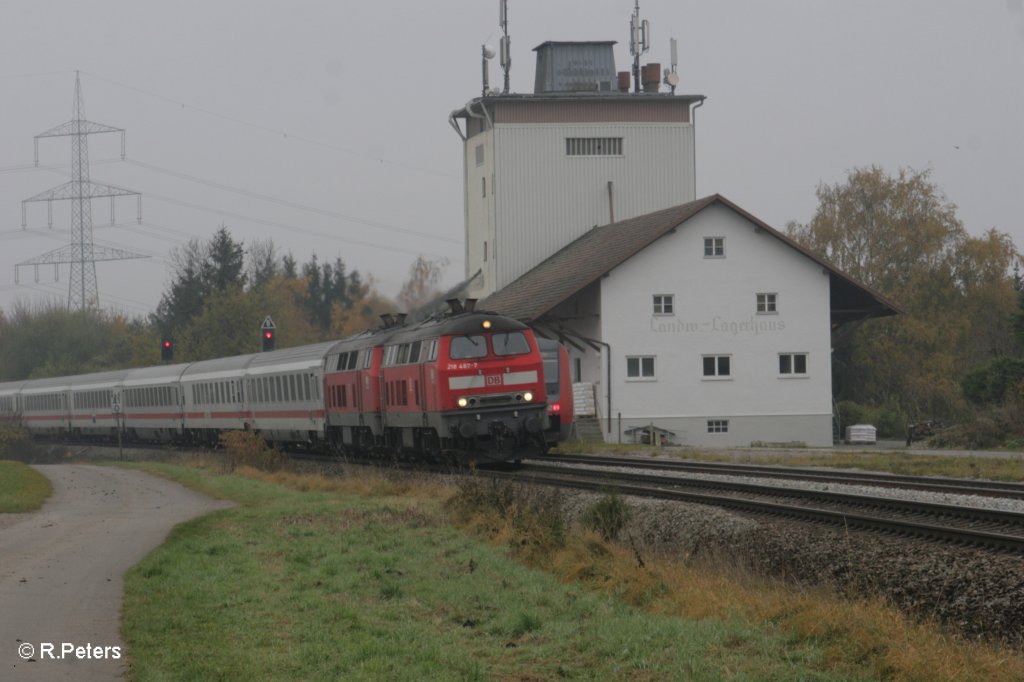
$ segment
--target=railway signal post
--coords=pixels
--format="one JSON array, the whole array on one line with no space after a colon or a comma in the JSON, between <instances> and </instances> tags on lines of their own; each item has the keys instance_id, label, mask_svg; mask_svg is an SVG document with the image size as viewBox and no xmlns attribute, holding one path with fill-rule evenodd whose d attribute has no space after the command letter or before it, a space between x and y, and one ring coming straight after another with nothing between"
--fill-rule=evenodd
<instances>
[{"instance_id":1,"label":"railway signal post","mask_svg":"<svg viewBox=\"0 0 1024 682\"><path fill-rule=\"evenodd\" d=\"M261 328L262 351L264 352L273 351L275 346L276 326L269 314L262 323Z\"/></svg>"}]
</instances>

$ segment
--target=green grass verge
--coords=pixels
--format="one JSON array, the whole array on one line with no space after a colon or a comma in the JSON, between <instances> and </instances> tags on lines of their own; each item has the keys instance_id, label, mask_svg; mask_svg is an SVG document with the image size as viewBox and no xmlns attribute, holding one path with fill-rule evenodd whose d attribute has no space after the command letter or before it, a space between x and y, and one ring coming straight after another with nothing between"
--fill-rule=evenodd
<instances>
[{"instance_id":1,"label":"green grass verge","mask_svg":"<svg viewBox=\"0 0 1024 682\"><path fill-rule=\"evenodd\" d=\"M753 449L740 451L713 451L674 447L655 448L639 445L578 442L561 443L557 451L566 454L650 455L669 459L760 464L775 464L800 467L825 467L846 468L921 476L934 476L1014 481L1024 481L1024 453L1014 453L1007 457L981 457L923 454L908 452L835 450L831 452L794 450L783 453Z\"/></svg>"},{"instance_id":2,"label":"green grass verge","mask_svg":"<svg viewBox=\"0 0 1024 682\"><path fill-rule=\"evenodd\" d=\"M32 511L40 508L45 501L53 492L52 484L46 477L23 463L10 461L0 461L0 513L18 513Z\"/></svg>"},{"instance_id":3,"label":"green grass verge","mask_svg":"<svg viewBox=\"0 0 1024 682\"><path fill-rule=\"evenodd\" d=\"M435 680L548 679L711 680L724 679L804 680L857 679L848 669L839 674L824 662L823 647L785 637L744 619L695 621L644 612L617 599L560 582L550 575L513 562L502 549L470 538L445 522L436 502L414 491L398 496L387 493L302 492L276 484L174 466L149 464L140 466L241 505L176 527L166 542L126 575L123 627L133 680Z\"/></svg>"}]
</instances>

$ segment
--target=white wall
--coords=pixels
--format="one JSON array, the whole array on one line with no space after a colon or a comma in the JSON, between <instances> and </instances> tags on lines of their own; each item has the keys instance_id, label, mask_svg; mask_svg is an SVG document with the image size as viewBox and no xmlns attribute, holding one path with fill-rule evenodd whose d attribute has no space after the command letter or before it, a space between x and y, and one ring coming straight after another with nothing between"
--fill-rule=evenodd
<instances>
[{"instance_id":1,"label":"white wall","mask_svg":"<svg viewBox=\"0 0 1024 682\"><path fill-rule=\"evenodd\" d=\"M621 413L623 427L650 423L677 432L679 442L699 446L746 446L757 440L774 442L799 441L812 445L831 445L831 380L829 278L821 266L756 227L726 207L715 204L611 272L601 283L602 339L611 345L613 398L612 419ZM626 377L626 355L655 355L655 380L631 380ZM703 376L703 354L731 355L731 377L710 381ZM780 378L778 354L807 353L807 376ZM778 314L757 314L755 294L759 292L777 293ZM674 315L654 316L652 294L674 294ZM704 258L704 237L725 237L725 258ZM707 419L729 419L729 434L707 434Z\"/></svg>"},{"instance_id":2,"label":"white wall","mask_svg":"<svg viewBox=\"0 0 1024 682\"><path fill-rule=\"evenodd\" d=\"M497 270L479 295L485 295L508 284L593 227L610 223L608 181L613 183L614 219L621 220L694 200L694 129L690 123L632 123L624 124L498 124L492 131L470 138L466 144L467 275L476 271L489 210L494 242L488 256L497 255ZM566 156L566 137L623 137L623 156ZM475 167L475 145L484 142L487 155L486 168ZM490 173L488 197L481 197L480 174Z\"/></svg>"},{"instance_id":3,"label":"white wall","mask_svg":"<svg viewBox=\"0 0 1024 682\"><path fill-rule=\"evenodd\" d=\"M473 276L480 269L483 275L474 281L469 291L471 297L481 298L494 291L496 264L494 256L495 234L495 208L493 188L494 168L494 131L487 130L470 138L464 143L464 199L466 238L465 262L466 266L465 278ZM483 164L477 165L476 148L482 145L483 153ZM487 196L483 197L482 186L484 180L487 186ZM487 256L484 260L484 246L487 242Z\"/></svg>"}]
</instances>

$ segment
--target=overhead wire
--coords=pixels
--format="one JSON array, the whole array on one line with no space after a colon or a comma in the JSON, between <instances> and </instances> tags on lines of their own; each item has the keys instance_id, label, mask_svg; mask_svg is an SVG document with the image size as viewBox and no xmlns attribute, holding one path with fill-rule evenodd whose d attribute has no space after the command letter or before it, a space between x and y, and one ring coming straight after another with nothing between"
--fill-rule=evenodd
<instances>
[{"instance_id":1,"label":"overhead wire","mask_svg":"<svg viewBox=\"0 0 1024 682\"><path fill-rule=\"evenodd\" d=\"M202 107L190 104L135 86L123 83L101 75L86 71L80 72L102 81L169 103L183 109L189 109L223 120L291 140L297 140L304 143L380 163L392 165L436 176L459 180L457 176L437 170L361 152L334 144L282 130L273 128Z\"/></svg>"}]
</instances>

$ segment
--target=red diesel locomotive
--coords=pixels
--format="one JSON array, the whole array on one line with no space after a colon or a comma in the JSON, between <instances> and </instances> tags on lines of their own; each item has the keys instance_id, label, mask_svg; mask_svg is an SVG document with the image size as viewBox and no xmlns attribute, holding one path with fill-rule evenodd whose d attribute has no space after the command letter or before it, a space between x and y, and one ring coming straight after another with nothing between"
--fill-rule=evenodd
<instances>
[{"instance_id":1,"label":"red diesel locomotive","mask_svg":"<svg viewBox=\"0 0 1024 682\"><path fill-rule=\"evenodd\" d=\"M542 453L548 448L544 434L547 407L542 362L534 333L524 324L493 313L471 311L407 326L386 324L384 329L342 340L327 353L324 378L327 414L327 440L336 450L410 452L429 457L452 455L484 461L507 461Z\"/></svg>"}]
</instances>

